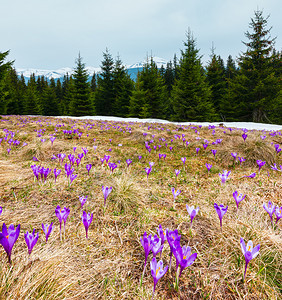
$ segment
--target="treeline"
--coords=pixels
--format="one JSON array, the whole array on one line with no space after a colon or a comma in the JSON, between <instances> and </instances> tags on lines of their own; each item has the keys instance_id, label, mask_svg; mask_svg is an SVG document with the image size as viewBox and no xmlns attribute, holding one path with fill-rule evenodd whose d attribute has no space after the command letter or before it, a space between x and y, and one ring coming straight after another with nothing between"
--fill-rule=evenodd
<instances>
[{"instance_id":1,"label":"treeline","mask_svg":"<svg viewBox=\"0 0 282 300\"><path fill-rule=\"evenodd\" d=\"M12 68L12 62L3 63L9 52L0 53L0 114L21 114L54 116L58 115L87 116L96 115L126 117L153 118L160 118L175 121L244 121L265 122L282 124L281 64L281 52L274 50L274 39L270 39L270 31L267 27L267 18L262 17L262 11L256 11L255 16L250 23L251 32L245 32L248 42L243 43L247 48L245 52L241 54L236 62L230 55L226 62L212 50L210 61L204 67L192 33L187 32L187 38L179 59L175 56L171 62L159 69L152 58L148 59L143 69L139 72L135 81L131 79L120 58L114 60L108 50L104 53L100 74L93 74L91 81L79 54L73 76L65 75L62 81L53 79L49 81L43 76L36 78L33 74L26 83L23 76L18 77L16 70Z\"/></svg>"}]
</instances>

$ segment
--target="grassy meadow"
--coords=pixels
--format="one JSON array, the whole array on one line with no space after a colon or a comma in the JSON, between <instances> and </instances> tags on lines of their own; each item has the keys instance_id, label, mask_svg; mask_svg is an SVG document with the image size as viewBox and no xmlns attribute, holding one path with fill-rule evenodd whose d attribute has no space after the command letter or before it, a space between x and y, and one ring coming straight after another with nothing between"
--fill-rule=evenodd
<instances>
[{"instance_id":1,"label":"grassy meadow","mask_svg":"<svg viewBox=\"0 0 282 300\"><path fill-rule=\"evenodd\" d=\"M8 263L6 252L0 244L0 299L151 299L153 284L150 267L152 252L149 256L142 287L140 281L144 265L144 251L140 241L145 231L154 236L160 223L164 229L177 230L181 236L181 246L188 245L199 255L190 267L185 268L180 278L178 293L174 287L176 269L174 255L172 259L172 268L158 281L154 299L282 299L282 219L273 227L262 204L270 201L282 207L282 172L271 169L274 164L282 166L282 151L277 154L274 144L282 145L281 132L248 131L246 141L242 139L243 130L234 128L187 126L168 124L101 121L81 119L16 116L1 116L0 125L0 205L3 209L0 219L0 225L21 224L20 235L12 250L12 265ZM254 246L260 244L259 255L249 262L245 281L243 281L245 261L240 244L241 237L247 242L252 239ZM65 173L64 165L69 162L68 155L82 153L85 147L88 151L79 165L74 164L76 177L70 185ZM71 208L66 224L66 230L61 242L59 222L55 214L56 206ZM93 220L90 226L87 240L81 218L80 196L89 196L82 210L93 213ZM23 233L34 230L39 233L39 239L29 257ZM36 180L31 165L41 166L52 169L45 182ZM228 210L223 219L222 233L220 229L219 219L214 208L214 203L228 205ZM46 244L41 225L54 222L54 228ZM200 208L190 229L190 219L185 204ZM247 196L239 205L238 211L232 194L235 190ZM166 241L162 255L164 266L169 264L170 249ZM107 164L100 161L106 155L110 155L109 162L116 163L117 167L112 173ZM219 175L224 170L232 171L226 183L222 185ZM112 191L104 205L102 186L112 187ZM174 204L172 187L181 191ZM149 166L149 162L155 162L147 179L145 168ZM231 156L232 152L245 159L241 164ZM62 153L66 154L63 163L53 157ZM258 159L267 162L258 173ZM61 174L54 180L54 168L61 170ZM93 164L89 174L86 168L86 164ZM211 170L207 172L206 163L212 164ZM147 140L151 153L144 147ZM244 177L255 172L255 178ZM126 159L131 159L132 163L127 167ZM52 136L56 138L53 143L49 140ZM211 149L217 150L216 155L212 154ZM181 170L176 178L175 170ZM197 156L195 148L200 148ZM159 158L159 153L167 156ZM223 141L214 144L219 138ZM208 142L205 150L202 145ZM181 161L186 156L186 163Z\"/></svg>"}]
</instances>

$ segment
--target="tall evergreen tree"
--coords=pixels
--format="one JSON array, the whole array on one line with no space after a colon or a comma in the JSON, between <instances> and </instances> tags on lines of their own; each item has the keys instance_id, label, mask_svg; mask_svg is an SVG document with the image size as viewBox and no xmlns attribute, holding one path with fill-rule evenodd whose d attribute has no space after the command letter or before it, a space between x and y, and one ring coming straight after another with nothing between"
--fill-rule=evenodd
<instances>
[{"instance_id":1,"label":"tall evergreen tree","mask_svg":"<svg viewBox=\"0 0 282 300\"><path fill-rule=\"evenodd\" d=\"M72 76L69 77L68 74L67 75L64 79L65 79L63 82L63 92L62 107L61 107L63 116L64 115L68 115L71 114L71 103L74 103L75 99L75 90L74 81Z\"/></svg>"},{"instance_id":2,"label":"tall evergreen tree","mask_svg":"<svg viewBox=\"0 0 282 300\"><path fill-rule=\"evenodd\" d=\"M130 111L129 115L138 117L147 118L163 118L165 115L167 107L168 95L165 84L164 80L159 73L156 63L155 63L152 57L144 66L141 72L138 74L136 87L138 88L133 92L130 102ZM145 95L143 101L140 101L140 95ZM140 111L139 115L134 115L134 111Z\"/></svg>"},{"instance_id":3,"label":"tall evergreen tree","mask_svg":"<svg viewBox=\"0 0 282 300\"><path fill-rule=\"evenodd\" d=\"M7 111L6 113L10 115L13 114L13 115L22 114L23 112L23 99L24 89L15 69L11 68L8 72L7 76L6 77L6 82L7 90L9 91L8 100Z\"/></svg>"},{"instance_id":4,"label":"tall evergreen tree","mask_svg":"<svg viewBox=\"0 0 282 300\"><path fill-rule=\"evenodd\" d=\"M130 98L131 97L134 85L132 80L125 67L119 57L118 57L115 62L114 70L113 71L114 93L115 101L114 101L112 113L114 116L125 117L127 116L129 112L129 108Z\"/></svg>"},{"instance_id":5,"label":"tall evergreen tree","mask_svg":"<svg viewBox=\"0 0 282 300\"><path fill-rule=\"evenodd\" d=\"M174 110L174 119L178 121L210 121L215 119L215 109L210 101L211 93L204 74L201 63L201 59L199 55L199 51L196 47L196 42L190 31L187 34L187 40L184 44L185 50L181 51L181 56L179 68L179 77L174 84L171 96L172 105Z\"/></svg>"},{"instance_id":6,"label":"tall evergreen tree","mask_svg":"<svg viewBox=\"0 0 282 300\"><path fill-rule=\"evenodd\" d=\"M107 48L103 55L103 59L101 67L101 72L98 77L97 82L97 88L95 94L95 107L97 115L103 115L107 116L112 115L112 111L115 100L114 81L113 73L114 69L114 61L111 55Z\"/></svg>"},{"instance_id":7,"label":"tall evergreen tree","mask_svg":"<svg viewBox=\"0 0 282 300\"><path fill-rule=\"evenodd\" d=\"M11 67L13 63L13 61L11 61L5 62L6 59L9 53L9 49L8 51L2 52L0 52L0 114L6 114L7 110L8 102L8 95L9 93L5 85L5 79L7 75L8 71Z\"/></svg>"},{"instance_id":8,"label":"tall evergreen tree","mask_svg":"<svg viewBox=\"0 0 282 300\"><path fill-rule=\"evenodd\" d=\"M70 114L74 116L79 116L92 115L93 113L93 109L90 98L90 86L88 80L88 74L84 63L82 63L82 58L79 52L79 55L76 61L76 66L74 70L73 78L74 82L74 90L75 94L70 105Z\"/></svg>"},{"instance_id":9,"label":"tall evergreen tree","mask_svg":"<svg viewBox=\"0 0 282 300\"><path fill-rule=\"evenodd\" d=\"M207 67L206 75L207 81L211 90L211 102L212 102L217 114L222 117L221 108L221 104L225 95L226 91L225 67L222 58L214 53L214 49L212 49L212 52L211 59Z\"/></svg>"},{"instance_id":10,"label":"tall evergreen tree","mask_svg":"<svg viewBox=\"0 0 282 300\"><path fill-rule=\"evenodd\" d=\"M36 79L34 74L31 74L30 78L27 85L24 96L24 112L25 114L36 115L42 114L43 110L41 102L39 93L37 89Z\"/></svg>"},{"instance_id":11,"label":"tall evergreen tree","mask_svg":"<svg viewBox=\"0 0 282 300\"><path fill-rule=\"evenodd\" d=\"M248 49L240 55L238 65L239 63L239 70L238 75L231 83L231 95L233 104L236 105L237 116L240 121L271 122L271 116L276 106L276 100L281 89L281 77L276 76L276 74L272 64L273 60L274 39L270 38L270 32L271 28L267 28L268 17L264 19L262 11L257 10L249 25L253 32L246 31L245 35L249 41L243 43Z\"/></svg>"}]
</instances>

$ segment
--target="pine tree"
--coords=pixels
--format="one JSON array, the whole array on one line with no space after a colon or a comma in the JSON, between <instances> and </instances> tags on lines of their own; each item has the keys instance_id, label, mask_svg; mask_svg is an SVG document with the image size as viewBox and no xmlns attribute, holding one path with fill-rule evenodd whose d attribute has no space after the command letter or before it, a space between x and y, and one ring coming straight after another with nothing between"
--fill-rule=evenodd
<instances>
[{"instance_id":1,"label":"pine tree","mask_svg":"<svg viewBox=\"0 0 282 300\"><path fill-rule=\"evenodd\" d=\"M95 92L97 87L97 77L95 71L92 76L91 81L90 87L92 92Z\"/></svg>"},{"instance_id":2,"label":"pine tree","mask_svg":"<svg viewBox=\"0 0 282 300\"><path fill-rule=\"evenodd\" d=\"M23 98L24 90L22 86L22 83L17 74L16 70L12 67L8 72L7 76L6 77L6 83L7 89L9 92L7 99L8 99L7 112L7 114L11 115L15 115L22 114L23 112Z\"/></svg>"},{"instance_id":3,"label":"pine tree","mask_svg":"<svg viewBox=\"0 0 282 300\"><path fill-rule=\"evenodd\" d=\"M34 74L31 74L30 78L27 85L24 96L24 114L37 115L42 114L43 109L42 109L39 92L38 93L37 86L35 76Z\"/></svg>"},{"instance_id":4,"label":"pine tree","mask_svg":"<svg viewBox=\"0 0 282 300\"><path fill-rule=\"evenodd\" d=\"M98 77L97 82L97 88L95 94L95 107L97 115L102 115L107 116L112 115L112 111L115 100L114 81L113 75L114 65L114 61L111 55L107 48L103 55L103 59L101 67L101 72Z\"/></svg>"},{"instance_id":5,"label":"pine tree","mask_svg":"<svg viewBox=\"0 0 282 300\"><path fill-rule=\"evenodd\" d=\"M211 90L211 101L216 111L217 115L222 116L221 109L222 102L226 92L227 84L225 78L225 70L224 63L221 57L216 55L213 48L212 51L211 59L207 67L207 70L206 75L207 81Z\"/></svg>"},{"instance_id":6,"label":"pine tree","mask_svg":"<svg viewBox=\"0 0 282 300\"><path fill-rule=\"evenodd\" d=\"M238 73L238 69L231 55L229 55L227 59L226 67L225 69L225 73L226 89L225 94L220 104L220 111L221 115L220 116L224 122L229 121L238 121L237 117L236 107L233 100L232 95L231 86L232 88L232 82L237 75Z\"/></svg>"},{"instance_id":7,"label":"pine tree","mask_svg":"<svg viewBox=\"0 0 282 300\"><path fill-rule=\"evenodd\" d=\"M168 96L164 80L159 73L156 63L155 63L152 58L144 65L143 69L139 73L137 79L136 89L133 93L130 102L130 111L129 115L138 117L147 118L163 118L165 115L167 106ZM139 111L139 115L134 115L135 111ZM140 99L141 95L145 95L144 99Z\"/></svg>"},{"instance_id":8,"label":"pine tree","mask_svg":"<svg viewBox=\"0 0 282 300\"><path fill-rule=\"evenodd\" d=\"M114 70L113 71L114 93L115 100L113 106L112 115L120 117L125 117L127 116L129 112L129 108L130 98L131 97L134 85L132 80L126 69L119 57L118 57L115 62Z\"/></svg>"},{"instance_id":9,"label":"pine tree","mask_svg":"<svg viewBox=\"0 0 282 300\"><path fill-rule=\"evenodd\" d=\"M75 99L75 90L74 81L72 76L68 77L68 75L67 74L66 79L63 83L63 88L64 92L62 106L62 114L66 116L70 115L71 113L71 104L74 103Z\"/></svg>"},{"instance_id":10,"label":"pine tree","mask_svg":"<svg viewBox=\"0 0 282 300\"><path fill-rule=\"evenodd\" d=\"M231 95L233 104L236 106L237 116L240 121L267 122L271 122L271 115L275 108L275 103L281 89L281 81L276 74L272 64L273 60L274 39L270 38L270 32L271 28L267 28L268 17L264 19L262 11L257 10L249 25L253 32L246 31L245 35L249 41L243 43L248 49L240 55L238 65L239 63L239 70L238 75L231 83Z\"/></svg>"},{"instance_id":11,"label":"pine tree","mask_svg":"<svg viewBox=\"0 0 282 300\"><path fill-rule=\"evenodd\" d=\"M8 91L6 86L5 85L5 79L7 75L8 70L10 69L13 63L13 61L11 61L5 62L6 59L9 53L9 49L8 51L2 52L0 52L0 114L6 114L7 110L8 103L8 99L9 91Z\"/></svg>"},{"instance_id":12,"label":"pine tree","mask_svg":"<svg viewBox=\"0 0 282 300\"><path fill-rule=\"evenodd\" d=\"M184 43L185 47L185 50L181 51L181 57L179 67L179 77L174 84L171 96L172 105L174 110L174 119L178 121L210 121L215 119L215 109L210 101L211 93L205 78L201 63L201 59L199 56L199 51L196 47L196 43L190 31L187 34L187 42Z\"/></svg>"},{"instance_id":13,"label":"pine tree","mask_svg":"<svg viewBox=\"0 0 282 300\"><path fill-rule=\"evenodd\" d=\"M79 52L79 55L76 61L76 67L74 70L73 78L74 82L74 91L75 93L71 103L70 104L70 114L74 116L81 116L92 115L93 113L93 108L91 104L90 97L90 86L88 80L88 74L84 63L82 63L82 58Z\"/></svg>"}]
</instances>

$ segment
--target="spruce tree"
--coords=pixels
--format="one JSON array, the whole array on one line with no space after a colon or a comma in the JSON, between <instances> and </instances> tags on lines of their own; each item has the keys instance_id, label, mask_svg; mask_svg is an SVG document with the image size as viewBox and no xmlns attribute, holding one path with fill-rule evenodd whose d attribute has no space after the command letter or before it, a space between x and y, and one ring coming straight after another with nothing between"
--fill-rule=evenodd
<instances>
[{"instance_id":1,"label":"spruce tree","mask_svg":"<svg viewBox=\"0 0 282 300\"><path fill-rule=\"evenodd\" d=\"M181 57L179 67L179 77L175 82L171 95L171 99L174 112L174 120L181 121L210 121L215 119L215 111L211 101L210 103L211 92L206 80L201 63L201 59L199 55L199 51L196 47L196 42L190 31L187 34L187 40L184 44L185 50L181 51Z\"/></svg>"},{"instance_id":2,"label":"spruce tree","mask_svg":"<svg viewBox=\"0 0 282 300\"><path fill-rule=\"evenodd\" d=\"M206 75L207 81L211 90L211 102L212 102L218 116L222 117L221 107L226 91L227 86L225 78L225 70L224 63L221 57L217 55L214 53L214 49L212 49L212 52L211 59L207 67Z\"/></svg>"},{"instance_id":3,"label":"spruce tree","mask_svg":"<svg viewBox=\"0 0 282 300\"><path fill-rule=\"evenodd\" d=\"M249 25L253 32L246 31L245 35L249 41L247 42L243 42L247 49L244 53L241 54L238 61L239 67L239 73L231 83L230 91L233 103L236 107L237 118L241 121L266 122L272 122L271 116L276 106L276 100L281 89L281 76L279 80L273 67L273 53L275 37L273 40L270 36L270 32L271 28L267 28L268 17L264 19L262 11L257 10Z\"/></svg>"},{"instance_id":4,"label":"spruce tree","mask_svg":"<svg viewBox=\"0 0 282 300\"><path fill-rule=\"evenodd\" d=\"M114 70L113 71L114 93L115 100L113 106L112 115L120 117L125 117L127 116L129 112L129 108L130 98L131 97L134 85L132 80L125 67L119 57L118 57L115 62Z\"/></svg>"},{"instance_id":5,"label":"spruce tree","mask_svg":"<svg viewBox=\"0 0 282 300\"><path fill-rule=\"evenodd\" d=\"M162 118L165 116L166 112L168 98L168 94L166 88L164 80L159 73L157 66L152 57L149 62L149 59L141 71L139 73L137 79L136 89L133 93L130 102L130 111L129 115L138 117L147 118ZM146 96L142 100L140 99L141 95ZM136 111L140 111L138 115L134 115Z\"/></svg>"},{"instance_id":6,"label":"spruce tree","mask_svg":"<svg viewBox=\"0 0 282 300\"><path fill-rule=\"evenodd\" d=\"M27 87L24 94L24 114L35 115L37 115L42 114L43 110L40 99L40 96L37 87L35 76L34 74L31 74L30 78L28 82Z\"/></svg>"},{"instance_id":7,"label":"spruce tree","mask_svg":"<svg viewBox=\"0 0 282 300\"><path fill-rule=\"evenodd\" d=\"M11 61L5 62L6 59L9 53L9 49L8 51L2 52L0 52L0 114L6 114L7 112L8 100L9 90L8 92L7 87L5 84L5 79L7 75L8 71L11 67L13 63L13 61Z\"/></svg>"},{"instance_id":8,"label":"spruce tree","mask_svg":"<svg viewBox=\"0 0 282 300\"><path fill-rule=\"evenodd\" d=\"M88 80L88 74L84 63L82 63L82 58L79 53L78 57L76 61L76 66L74 70L73 78L74 84L74 96L71 103L69 108L70 110L70 114L74 116L81 116L92 115L93 113L93 108L91 104L90 95L90 86Z\"/></svg>"},{"instance_id":9,"label":"spruce tree","mask_svg":"<svg viewBox=\"0 0 282 300\"><path fill-rule=\"evenodd\" d=\"M102 115L107 116L112 115L112 111L115 100L114 81L113 73L114 69L114 61L111 55L107 48L103 55L103 59L101 67L101 72L98 77L97 82L97 88L95 94L95 107L97 115Z\"/></svg>"}]
</instances>

